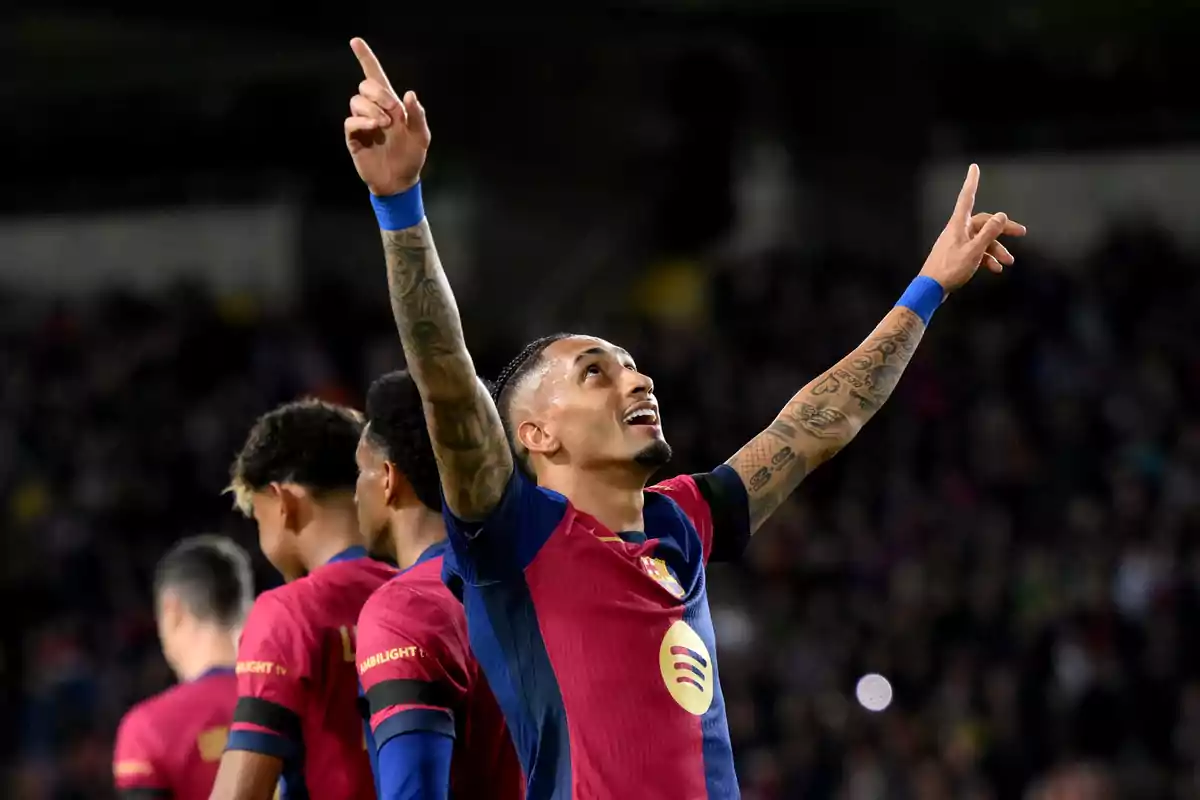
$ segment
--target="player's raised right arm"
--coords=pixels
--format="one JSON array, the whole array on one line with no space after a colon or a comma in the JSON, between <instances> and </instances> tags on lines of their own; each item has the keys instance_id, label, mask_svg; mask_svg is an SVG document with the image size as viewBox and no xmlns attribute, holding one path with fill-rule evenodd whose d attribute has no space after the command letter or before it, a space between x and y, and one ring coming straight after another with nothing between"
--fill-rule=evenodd
<instances>
[{"instance_id":1,"label":"player's raised right arm","mask_svg":"<svg viewBox=\"0 0 1200 800\"><path fill-rule=\"evenodd\" d=\"M499 503L513 470L512 456L499 414L486 388L478 378L466 345L454 297L440 262L421 203L419 180L430 138L425 112L412 91L399 98L373 53L362 39L354 39L350 44L363 69L364 79L350 105L351 114L345 122L346 142L360 176L368 186L381 225L391 303L409 370L420 391L447 504L458 519L480 521Z\"/></svg>"}]
</instances>

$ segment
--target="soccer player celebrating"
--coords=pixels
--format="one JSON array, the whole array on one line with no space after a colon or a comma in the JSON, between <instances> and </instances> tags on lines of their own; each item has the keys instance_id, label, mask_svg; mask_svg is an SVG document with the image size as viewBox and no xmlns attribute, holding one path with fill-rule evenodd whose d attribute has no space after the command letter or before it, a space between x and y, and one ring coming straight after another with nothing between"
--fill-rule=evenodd
<instances>
[{"instance_id":1,"label":"soccer player celebrating","mask_svg":"<svg viewBox=\"0 0 1200 800\"><path fill-rule=\"evenodd\" d=\"M319 401L308 400L285 405L257 419L231 469L231 487L241 511L256 520L262 551L288 583L262 594L253 606L243 632L237 658L238 700L229 738L212 797L224 800L267 800L278 788L281 798L373 798L375 793L362 718L358 709L358 685L354 662L354 627L362 607L371 593L395 574L394 568L369 559L358 529L354 497L357 472L353 454L363 426L356 411Z\"/></svg>"},{"instance_id":2,"label":"soccer player celebrating","mask_svg":"<svg viewBox=\"0 0 1200 800\"><path fill-rule=\"evenodd\" d=\"M370 191L382 231L392 305L409 368L420 390L443 489L451 550L446 557L447 580L462 593L472 645L506 717L527 776L529 798L736 798L738 790L719 680L703 569L709 560L735 558L755 531L811 471L846 445L889 397L943 297L968 283L982 262L996 272L1013 259L996 238L1025 232L1003 214L971 216L979 170L971 166L952 216L913 283L864 343L793 396L771 424L722 465L703 475L679 476L645 490L649 477L670 459L652 383L624 349L592 336L558 335L529 344L498 380L494 399L476 376L451 292L421 206L419 179L430 137L424 110L413 92L398 96L364 41L351 42L365 74L343 129L356 169Z\"/></svg>"},{"instance_id":3,"label":"soccer player celebrating","mask_svg":"<svg viewBox=\"0 0 1200 800\"><path fill-rule=\"evenodd\" d=\"M172 548L157 565L154 584L158 630L164 656L181 684L134 706L124 717L117 732L114 757L114 781L119 798L198 800L209 797L234 712L237 695L234 668L237 633L254 598L250 562L244 550L225 537L205 536L185 539Z\"/></svg>"},{"instance_id":4,"label":"soccer player celebrating","mask_svg":"<svg viewBox=\"0 0 1200 800\"><path fill-rule=\"evenodd\" d=\"M371 385L366 402L367 424L357 450L359 473L357 492L360 525L374 553L391 553L403 571L374 593L363 608L358 625L357 666L368 702L375 745L377 789L384 800L470 799L515 800L523 796L523 776L502 715L470 649L463 607L441 581L442 560L447 544L441 509L438 472L428 436L420 395L411 378L404 371L386 374Z\"/></svg>"}]
</instances>

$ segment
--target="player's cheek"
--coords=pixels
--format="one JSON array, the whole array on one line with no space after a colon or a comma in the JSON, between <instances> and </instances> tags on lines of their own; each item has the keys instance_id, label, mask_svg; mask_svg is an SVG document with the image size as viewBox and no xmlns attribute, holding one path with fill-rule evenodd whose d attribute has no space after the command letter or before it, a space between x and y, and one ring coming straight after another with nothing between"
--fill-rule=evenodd
<instances>
[{"instance_id":1,"label":"player's cheek","mask_svg":"<svg viewBox=\"0 0 1200 800\"><path fill-rule=\"evenodd\" d=\"M604 419L598 423L595 438L598 444L608 451L618 455L622 454L625 449L628 440L626 426L613 420L611 413L606 413Z\"/></svg>"},{"instance_id":2,"label":"player's cheek","mask_svg":"<svg viewBox=\"0 0 1200 800\"><path fill-rule=\"evenodd\" d=\"M260 546L262 551L273 564L283 555L279 552L281 547L281 532L271 525L260 525L259 532Z\"/></svg>"}]
</instances>

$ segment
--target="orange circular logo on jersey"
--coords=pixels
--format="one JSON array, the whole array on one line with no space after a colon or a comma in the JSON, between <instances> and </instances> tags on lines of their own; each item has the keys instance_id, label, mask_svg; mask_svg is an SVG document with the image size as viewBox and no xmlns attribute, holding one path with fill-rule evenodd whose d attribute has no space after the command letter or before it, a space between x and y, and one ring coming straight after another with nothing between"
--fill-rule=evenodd
<instances>
[{"instance_id":1,"label":"orange circular logo on jersey","mask_svg":"<svg viewBox=\"0 0 1200 800\"><path fill-rule=\"evenodd\" d=\"M686 711L697 716L704 714L711 706L714 693L712 659L702 639L688 624L680 620L672 624L665 634L660 646L659 659L661 673L666 687L674 700Z\"/></svg>"}]
</instances>

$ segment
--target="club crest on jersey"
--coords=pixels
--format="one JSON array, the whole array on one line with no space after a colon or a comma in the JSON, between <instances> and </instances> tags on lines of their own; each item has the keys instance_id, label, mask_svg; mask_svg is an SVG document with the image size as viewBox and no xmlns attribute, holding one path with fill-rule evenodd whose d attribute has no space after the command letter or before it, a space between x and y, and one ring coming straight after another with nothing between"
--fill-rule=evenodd
<instances>
[{"instance_id":1,"label":"club crest on jersey","mask_svg":"<svg viewBox=\"0 0 1200 800\"><path fill-rule=\"evenodd\" d=\"M663 560L643 555L640 559L642 568L646 574L657 582L677 599L682 599L686 593L681 585L671 573Z\"/></svg>"},{"instance_id":2,"label":"club crest on jersey","mask_svg":"<svg viewBox=\"0 0 1200 800\"><path fill-rule=\"evenodd\" d=\"M678 705L690 714L701 716L711 707L715 690L712 659L702 639L686 622L680 620L673 623L667 631L660 646L659 658L661 674L666 688Z\"/></svg>"}]
</instances>

